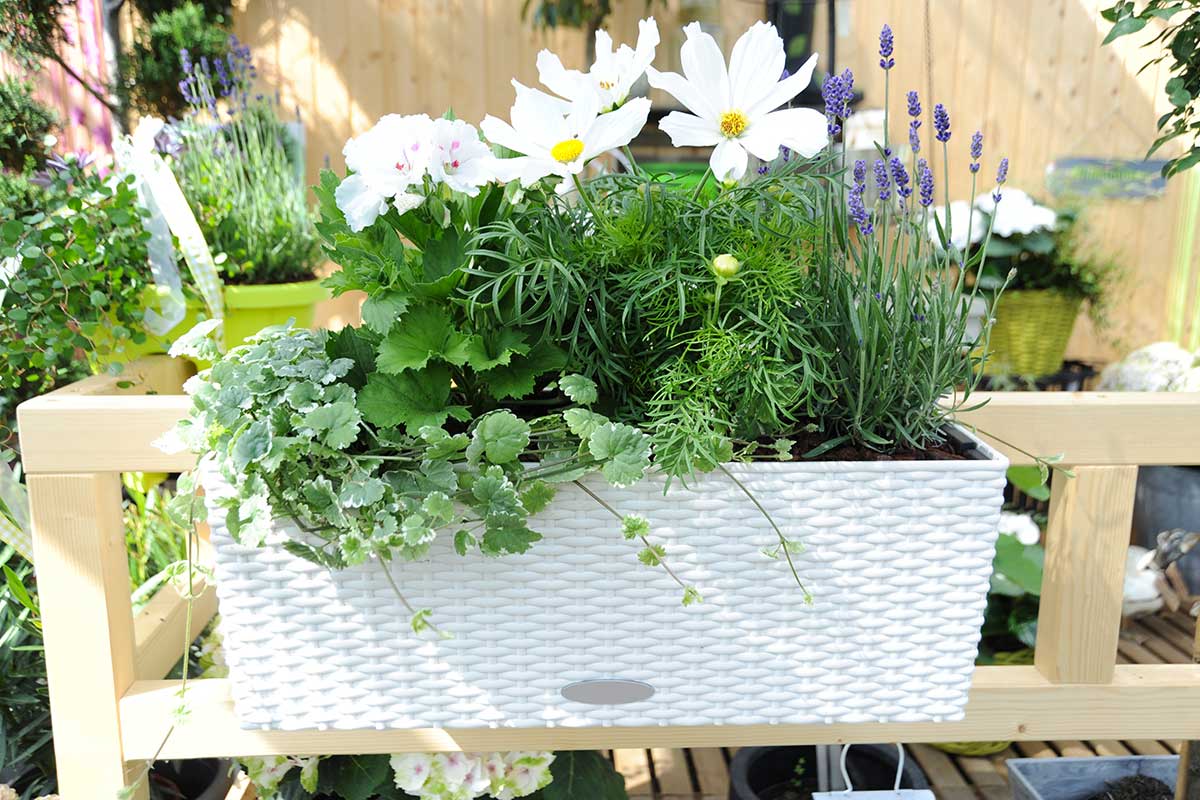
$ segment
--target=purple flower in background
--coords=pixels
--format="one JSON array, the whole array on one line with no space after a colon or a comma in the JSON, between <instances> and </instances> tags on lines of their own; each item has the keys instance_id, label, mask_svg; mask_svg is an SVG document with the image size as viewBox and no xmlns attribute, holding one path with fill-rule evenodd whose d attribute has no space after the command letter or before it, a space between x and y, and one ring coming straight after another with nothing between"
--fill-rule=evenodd
<instances>
[{"instance_id":1,"label":"purple flower in background","mask_svg":"<svg viewBox=\"0 0 1200 800\"><path fill-rule=\"evenodd\" d=\"M978 162L982 155L983 147L983 137L981 131L976 131L972 136L970 148L970 155L973 163L970 166L970 170L973 174L978 172L980 168L980 164Z\"/></svg>"},{"instance_id":2,"label":"purple flower in background","mask_svg":"<svg viewBox=\"0 0 1200 800\"><path fill-rule=\"evenodd\" d=\"M894 157L890 160L891 176L896 188L897 193L902 200L906 199L912 195L912 189L910 185L910 177L902 163L898 157Z\"/></svg>"},{"instance_id":3,"label":"purple flower in background","mask_svg":"<svg viewBox=\"0 0 1200 800\"><path fill-rule=\"evenodd\" d=\"M997 170L996 181L996 188L992 195L993 201L998 203L1001 199L1002 195L999 188L1006 182L1009 168L1009 159L1006 157L1001 159Z\"/></svg>"},{"instance_id":4,"label":"purple flower in background","mask_svg":"<svg viewBox=\"0 0 1200 800\"><path fill-rule=\"evenodd\" d=\"M193 64L190 57L190 51L186 48L182 48L180 51L180 56L181 66L184 73L191 73L193 70Z\"/></svg>"},{"instance_id":5,"label":"purple flower in background","mask_svg":"<svg viewBox=\"0 0 1200 800\"><path fill-rule=\"evenodd\" d=\"M757 174L762 175L766 175L769 171L768 165L764 164L757 168Z\"/></svg>"},{"instance_id":6,"label":"purple flower in background","mask_svg":"<svg viewBox=\"0 0 1200 800\"><path fill-rule=\"evenodd\" d=\"M920 104L918 92L914 90L907 92L908 115L914 118L912 125L919 128L921 123L919 119L922 110Z\"/></svg>"},{"instance_id":7,"label":"purple flower in background","mask_svg":"<svg viewBox=\"0 0 1200 800\"><path fill-rule=\"evenodd\" d=\"M851 104L853 100L854 76L852 70L846 68L841 75L842 101L842 108L839 115L843 120L848 119L852 114L852 109Z\"/></svg>"},{"instance_id":8,"label":"purple flower in background","mask_svg":"<svg viewBox=\"0 0 1200 800\"><path fill-rule=\"evenodd\" d=\"M891 195L891 183L888 172L887 166L883 160L876 160L873 167L876 185L878 190L878 200L885 201L889 199Z\"/></svg>"},{"instance_id":9,"label":"purple flower in background","mask_svg":"<svg viewBox=\"0 0 1200 800\"><path fill-rule=\"evenodd\" d=\"M866 161L861 159L855 161L853 172L853 176L855 184L865 184L866 174Z\"/></svg>"},{"instance_id":10,"label":"purple flower in background","mask_svg":"<svg viewBox=\"0 0 1200 800\"><path fill-rule=\"evenodd\" d=\"M914 120L910 123L909 134L909 142L912 153L916 154L920 152L920 142L918 130L920 124L919 120Z\"/></svg>"},{"instance_id":11,"label":"purple flower in background","mask_svg":"<svg viewBox=\"0 0 1200 800\"><path fill-rule=\"evenodd\" d=\"M163 155L175 156L179 154L182 149L182 140L177 131L172 125L164 125L154 139L154 144L157 151Z\"/></svg>"},{"instance_id":12,"label":"purple flower in background","mask_svg":"<svg viewBox=\"0 0 1200 800\"><path fill-rule=\"evenodd\" d=\"M791 73L785 66L782 71L779 80L782 81L789 77Z\"/></svg>"},{"instance_id":13,"label":"purple flower in background","mask_svg":"<svg viewBox=\"0 0 1200 800\"><path fill-rule=\"evenodd\" d=\"M821 93L825 106L824 112L827 120L827 132L830 137L835 137L841 129L838 119L842 106L842 83L840 77L832 74L826 76L822 82Z\"/></svg>"},{"instance_id":14,"label":"purple flower in background","mask_svg":"<svg viewBox=\"0 0 1200 800\"><path fill-rule=\"evenodd\" d=\"M922 206L927 208L933 203L934 185L933 174L925 159L919 159L916 167L918 175L919 189L919 201Z\"/></svg>"},{"instance_id":15,"label":"purple flower in background","mask_svg":"<svg viewBox=\"0 0 1200 800\"><path fill-rule=\"evenodd\" d=\"M866 186L866 160L856 160L853 171L854 183L850 190L847 203L850 216L863 235L870 235L873 231L873 226L870 222L870 212L866 209L863 197Z\"/></svg>"},{"instance_id":16,"label":"purple flower in background","mask_svg":"<svg viewBox=\"0 0 1200 800\"><path fill-rule=\"evenodd\" d=\"M890 70L896 62L892 56L894 48L894 39L892 30L889 25L885 24L881 30L879 39L880 45L879 51L880 55L880 67L886 70Z\"/></svg>"},{"instance_id":17,"label":"purple flower in background","mask_svg":"<svg viewBox=\"0 0 1200 800\"><path fill-rule=\"evenodd\" d=\"M937 141L945 143L951 139L950 118L947 109L940 103L935 105L934 114L934 124Z\"/></svg>"}]
</instances>

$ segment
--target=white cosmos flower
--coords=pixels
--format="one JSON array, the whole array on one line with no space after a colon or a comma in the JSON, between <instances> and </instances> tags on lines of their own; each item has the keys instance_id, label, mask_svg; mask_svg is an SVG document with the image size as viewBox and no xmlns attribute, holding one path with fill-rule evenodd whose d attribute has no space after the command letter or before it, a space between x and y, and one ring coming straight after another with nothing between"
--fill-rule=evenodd
<instances>
[{"instance_id":1,"label":"white cosmos flower","mask_svg":"<svg viewBox=\"0 0 1200 800\"><path fill-rule=\"evenodd\" d=\"M694 22L684 28L687 38L680 51L684 75L646 68L649 84L674 96L691 113L671 112L659 123L676 147L715 146L709 163L715 176L724 182L740 179L747 169L749 153L767 162L778 156L780 146L786 146L806 158L818 154L828 143L825 115L813 109L778 109L800 93L810 82L817 56L813 55L797 72L780 81L785 61L783 43L773 25L759 21L740 37L733 48L728 69L716 41Z\"/></svg>"},{"instance_id":2,"label":"white cosmos flower","mask_svg":"<svg viewBox=\"0 0 1200 800\"><path fill-rule=\"evenodd\" d=\"M566 178L580 173L587 161L605 152L628 144L644 126L650 109L650 99L638 98L611 112L599 114L599 99L592 93L583 93L564 107L563 101L513 82L517 87L517 98L510 112L511 124L490 115L483 120L480 127L490 142L524 154L515 158L499 159L495 162L497 175L504 181L519 179L524 186L530 186L546 176L554 175Z\"/></svg>"},{"instance_id":3,"label":"white cosmos flower","mask_svg":"<svg viewBox=\"0 0 1200 800\"><path fill-rule=\"evenodd\" d=\"M549 50L542 50L537 56L537 66L541 83L562 97L573 100L581 93L590 91L596 93L602 110L620 106L626 101L632 88L653 60L660 37L656 21L652 17L639 21L639 33L636 49L624 44L614 51L612 38L605 30L597 30L595 37L596 60L587 73L565 69L559 57Z\"/></svg>"},{"instance_id":4,"label":"white cosmos flower","mask_svg":"<svg viewBox=\"0 0 1200 800\"><path fill-rule=\"evenodd\" d=\"M927 223L928 236L937 250L942 251L942 244L935 219L941 223L942 230L948 232L951 245L959 251L965 250L969 236L971 245L981 242L986 232L987 220L984 215L964 201L955 201L950 204L948 220L945 206L935 207ZM1003 201L1007 202L1007 195Z\"/></svg>"},{"instance_id":5,"label":"white cosmos flower","mask_svg":"<svg viewBox=\"0 0 1200 800\"><path fill-rule=\"evenodd\" d=\"M431 140L433 121L425 114L405 116L390 114L383 117L368 131L347 141L343 151L348 169L353 172L336 189L335 198L351 229L357 232L372 224L379 215L386 212L388 200L393 200L401 213L421 203L421 197L407 192L412 185L420 186L427 171L432 153Z\"/></svg>"},{"instance_id":6,"label":"white cosmos flower","mask_svg":"<svg viewBox=\"0 0 1200 800\"><path fill-rule=\"evenodd\" d=\"M1004 188L999 204L994 199L991 192L986 192L976 196L975 207L992 216L992 233L1003 238L1018 234L1026 235L1041 230L1052 230L1057 222L1057 215L1054 210L1038 204L1026 193L1018 189Z\"/></svg>"},{"instance_id":7,"label":"white cosmos flower","mask_svg":"<svg viewBox=\"0 0 1200 800\"><path fill-rule=\"evenodd\" d=\"M439 119L433 122L431 158L428 172L435 182L444 183L454 190L475 197L481 186L494 179L496 158L486 144L481 141L475 127L462 120Z\"/></svg>"}]
</instances>

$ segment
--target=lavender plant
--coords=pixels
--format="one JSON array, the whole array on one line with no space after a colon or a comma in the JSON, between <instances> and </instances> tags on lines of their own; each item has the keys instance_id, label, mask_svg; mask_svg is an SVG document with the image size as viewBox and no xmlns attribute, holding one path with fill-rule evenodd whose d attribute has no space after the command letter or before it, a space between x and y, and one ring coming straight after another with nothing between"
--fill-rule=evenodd
<instances>
[{"instance_id":1,"label":"lavender plant","mask_svg":"<svg viewBox=\"0 0 1200 800\"><path fill-rule=\"evenodd\" d=\"M191 61L187 49L180 52L186 76L179 87L190 110L161 143L159 148L174 156L173 170L211 248L225 256L223 264L224 280L232 284L271 284L310 280L321 259L320 248L306 196L296 141L278 118L279 102L251 92L256 73L249 49L230 36L230 53L222 59Z\"/></svg>"}]
</instances>

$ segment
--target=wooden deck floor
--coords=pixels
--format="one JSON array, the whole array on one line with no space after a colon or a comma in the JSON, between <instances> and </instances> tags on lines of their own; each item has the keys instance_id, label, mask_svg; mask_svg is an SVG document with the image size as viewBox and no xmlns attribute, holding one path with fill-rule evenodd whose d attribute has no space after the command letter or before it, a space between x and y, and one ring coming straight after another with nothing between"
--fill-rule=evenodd
<instances>
[{"instance_id":1,"label":"wooden deck floor","mask_svg":"<svg viewBox=\"0 0 1200 800\"><path fill-rule=\"evenodd\" d=\"M909 752L926 772L939 800L1007 800L1011 797L1005 763L1008 758L1069 756L1158 755L1177 753L1178 742L1141 740L1137 741L1088 741L1019 742L998 755L982 758L952 756L927 745L910 745ZM616 750L610 754L617 769L625 776L630 798L665 800L726 800L728 793L728 765L735 750L725 749L682 749ZM1196 621L1182 612L1166 613L1127 623L1119 644L1119 663L1190 663Z\"/></svg>"}]
</instances>

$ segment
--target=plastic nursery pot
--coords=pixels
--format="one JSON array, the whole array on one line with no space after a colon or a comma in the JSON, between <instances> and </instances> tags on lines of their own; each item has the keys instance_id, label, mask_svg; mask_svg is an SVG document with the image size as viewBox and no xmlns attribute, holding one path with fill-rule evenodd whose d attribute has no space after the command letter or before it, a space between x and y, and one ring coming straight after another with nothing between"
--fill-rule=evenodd
<instances>
[{"instance_id":1,"label":"plastic nursery pot","mask_svg":"<svg viewBox=\"0 0 1200 800\"><path fill-rule=\"evenodd\" d=\"M1007 761L1008 773L1014 800L1086 800L1104 792L1108 784L1129 776L1142 775L1161 781L1175 790L1179 756L1120 756L1115 757L1049 758L1012 759Z\"/></svg>"},{"instance_id":2,"label":"plastic nursery pot","mask_svg":"<svg viewBox=\"0 0 1200 800\"><path fill-rule=\"evenodd\" d=\"M815 746L744 747L737 752L730 766L731 779L728 800L799 800L822 788L818 784L817 750ZM889 790L894 786L898 756L895 745L867 744L853 746L848 752L846 762L848 774L856 791ZM930 786L924 772L914 760L906 757L900 788L913 789L926 789ZM802 760L801 771L796 770Z\"/></svg>"},{"instance_id":3,"label":"plastic nursery pot","mask_svg":"<svg viewBox=\"0 0 1200 800\"><path fill-rule=\"evenodd\" d=\"M224 290L225 319L224 326L226 348L238 346L265 327L286 323L293 318L297 328L311 327L316 304L330 296L328 290L322 286L320 280L268 285L225 285Z\"/></svg>"},{"instance_id":4,"label":"plastic nursery pot","mask_svg":"<svg viewBox=\"0 0 1200 800\"><path fill-rule=\"evenodd\" d=\"M1003 292L995 312L996 321L990 333L990 353L983 372L988 375L1013 375L1038 377L1059 372L1082 302L1082 297L1057 290L1016 290Z\"/></svg>"},{"instance_id":5,"label":"plastic nursery pot","mask_svg":"<svg viewBox=\"0 0 1200 800\"><path fill-rule=\"evenodd\" d=\"M209 759L172 760L156 763L150 777L151 786L157 787L162 791L152 792L152 796L190 798L194 800L224 800L234 782L233 764L229 759Z\"/></svg>"},{"instance_id":6,"label":"plastic nursery pot","mask_svg":"<svg viewBox=\"0 0 1200 800\"><path fill-rule=\"evenodd\" d=\"M699 162L648 162L640 165L641 169L652 175L670 175L672 180L687 188L694 188L702 179L708 167L707 163Z\"/></svg>"},{"instance_id":7,"label":"plastic nursery pot","mask_svg":"<svg viewBox=\"0 0 1200 800\"><path fill-rule=\"evenodd\" d=\"M1000 741L951 742L931 743L931 746L951 754L974 757L993 755L1004 751L1011 745L1012 741ZM996 665L1030 665L1034 663L1034 650L1030 648L1020 650L995 653L994 660Z\"/></svg>"}]
</instances>

